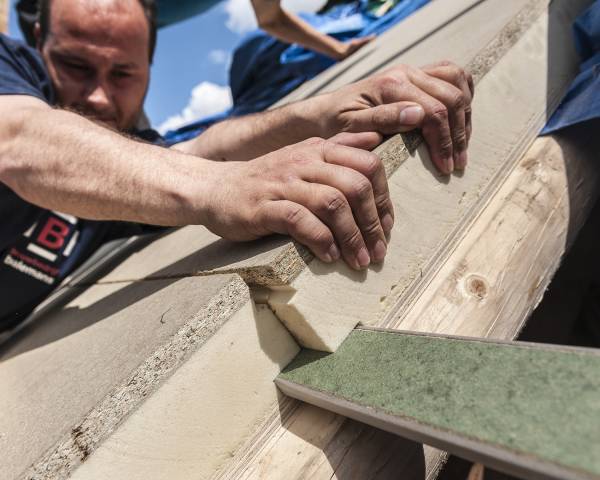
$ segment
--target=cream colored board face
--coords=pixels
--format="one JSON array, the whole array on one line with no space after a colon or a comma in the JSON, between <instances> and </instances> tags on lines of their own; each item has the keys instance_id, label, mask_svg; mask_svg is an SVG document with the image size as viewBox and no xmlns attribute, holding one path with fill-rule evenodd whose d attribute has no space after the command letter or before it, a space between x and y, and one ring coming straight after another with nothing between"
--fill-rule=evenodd
<instances>
[{"instance_id":1,"label":"cream colored board face","mask_svg":"<svg viewBox=\"0 0 600 480\"><path fill-rule=\"evenodd\" d=\"M81 454L80 448L91 451L102 436L140 403L180 363L185 352L207 338L238 309L250 300L248 290L237 276L221 276L98 285L86 289L76 288L80 294L66 306L35 321L4 349L0 361L0 446L3 478L15 478L32 465L51 464L53 469L62 469L64 465L78 461ZM76 439L74 433L82 424L88 435ZM220 302L221 311L210 306L215 298ZM192 327L195 333L194 338L185 335Z\"/></svg>"},{"instance_id":2,"label":"cream colored board face","mask_svg":"<svg viewBox=\"0 0 600 480\"><path fill-rule=\"evenodd\" d=\"M278 394L272 380L299 351L298 345L265 305L255 307L249 302L209 340L204 347L189 358L158 391L124 422L70 478L77 479L165 479L209 478L224 462L228 461L245 439L253 434L277 402Z\"/></svg>"}]
</instances>

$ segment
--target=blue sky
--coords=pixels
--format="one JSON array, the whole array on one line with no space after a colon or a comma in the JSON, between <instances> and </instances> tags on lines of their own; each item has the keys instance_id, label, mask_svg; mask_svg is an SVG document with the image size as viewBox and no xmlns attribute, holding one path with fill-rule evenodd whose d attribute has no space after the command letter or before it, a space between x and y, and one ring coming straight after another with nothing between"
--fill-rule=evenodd
<instances>
[{"instance_id":1,"label":"blue sky","mask_svg":"<svg viewBox=\"0 0 600 480\"><path fill-rule=\"evenodd\" d=\"M228 89L228 71L231 52L247 32L255 28L255 21L249 0L224 0L205 13L159 31L157 49L152 70L150 88L146 102L145 109L154 127L172 128L182 123L223 110L230 103L230 95ZM291 11L309 10L314 11L325 1L321 0L286 0L283 5ZM9 34L14 37L21 38L14 10L10 9ZM12 6L17 1L11 0Z\"/></svg>"}]
</instances>

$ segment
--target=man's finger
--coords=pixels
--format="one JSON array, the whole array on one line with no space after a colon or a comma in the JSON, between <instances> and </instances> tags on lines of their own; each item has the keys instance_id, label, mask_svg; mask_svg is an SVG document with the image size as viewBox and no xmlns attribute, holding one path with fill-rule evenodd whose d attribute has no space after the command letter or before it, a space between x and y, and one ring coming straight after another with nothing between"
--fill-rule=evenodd
<instances>
[{"instance_id":1,"label":"man's finger","mask_svg":"<svg viewBox=\"0 0 600 480\"><path fill-rule=\"evenodd\" d=\"M328 263L340 259L340 253L330 229L322 222L306 207L288 200L266 202L257 216L257 222L267 231L291 236L300 243L306 246L321 260Z\"/></svg>"},{"instance_id":2,"label":"man's finger","mask_svg":"<svg viewBox=\"0 0 600 480\"><path fill-rule=\"evenodd\" d=\"M425 117L422 122L421 130L428 147L431 159L435 166L442 172L446 174L451 174L454 168L453 155L453 149L450 125L448 115L448 110L444 104L431 95L416 86L412 83L408 83L403 86L403 94L422 105L425 112Z\"/></svg>"},{"instance_id":3,"label":"man's finger","mask_svg":"<svg viewBox=\"0 0 600 480\"><path fill-rule=\"evenodd\" d=\"M389 192L388 184L385 172L385 168L380 158L376 154L369 152L352 151L342 148L325 148L325 161L328 163L348 167L359 172L363 175L371 182L375 203L383 230L386 237L390 234L394 223L394 212L392 203Z\"/></svg>"},{"instance_id":4,"label":"man's finger","mask_svg":"<svg viewBox=\"0 0 600 480\"><path fill-rule=\"evenodd\" d=\"M472 75L467 71L461 68L452 62L443 61L436 63L427 65L421 68L423 71L428 74L446 81L461 89L466 96L472 100L474 96L474 84Z\"/></svg>"},{"instance_id":5,"label":"man's finger","mask_svg":"<svg viewBox=\"0 0 600 480\"><path fill-rule=\"evenodd\" d=\"M466 98L472 100L474 93L474 86L471 74L451 62L440 62L438 63L425 66L420 69L429 75L430 75L452 84L463 91Z\"/></svg>"},{"instance_id":6,"label":"man's finger","mask_svg":"<svg viewBox=\"0 0 600 480\"><path fill-rule=\"evenodd\" d=\"M371 258L361 230L357 224L361 222L356 219L348 199L343 192L321 181L312 179L307 181L298 180L289 185L286 191L286 199L305 207L330 229L333 235L343 258L352 268L359 269L365 268L371 263ZM322 171L327 164L318 163L322 167L314 170ZM375 217L378 222L375 211Z\"/></svg>"},{"instance_id":7,"label":"man's finger","mask_svg":"<svg viewBox=\"0 0 600 480\"><path fill-rule=\"evenodd\" d=\"M462 91L465 99L465 127L467 146L472 133L471 112L471 105L474 93L474 88L472 75L468 72L449 62L442 62L424 67L423 71L430 75L445 81L454 85ZM460 162L455 167L465 169L466 163Z\"/></svg>"},{"instance_id":8,"label":"man's finger","mask_svg":"<svg viewBox=\"0 0 600 480\"><path fill-rule=\"evenodd\" d=\"M453 162L455 167L463 169L467 161L467 135L465 113L465 108L470 106L470 91L465 98L465 93L461 89L450 83L425 73L420 70L416 69L410 73L411 79L415 85L442 103L446 108L451 134Z\"/></svg>"},{"instance_id":9,"label":"man's finger","mask_svg":"<svg viewBox=\"0 0 600 480\"><path fill-rule=\"evenodd\" d=\"M373 34L372 36L364 37L359 38L351 40L349 43L349 47L348 56L356 52L376 38Z\"/></svg>"},{"instance_id":10,"label":"man's finger","mask_svg":"<svg viewBox=\"0 0 600 480\"><path fill-rule=\"evenodd\" d=\"M366 131L376 131L382 134L387 135L410 131L420 127L423 121L425 114L423 107L417 103L410 101L401 101L403 102L388 103L356 111L352 113L352 120L350 126L350 130L355 132Z\"/></svg>"},{"instance_id":11,"label":"man's finger","mask_svg":"<svg viewBox=\"0 0 600 480\"><path fill-rule=\"evenodd\" d=\"M316 178L308 181L318 181L326 185L333 187L344 195L351 208L354 219L358 227L369 254L370 259L377 264L384 260L387 250L387 242L385 233L382 227L378 210L376 204L372 185L369 179L360 173L353 169L335 165L329 165L328 168L322 168ZM341 246L344 251L344 244L337 242Z\"/></svg>"},{"instance_id":12,"label":"man's finger","mask_svg":"<svg viewBox=\"0 0 600 480\"><path fill-rule=\"evenodd\" d=\"M378 146L381 142L383 137L379 132L343 132L337 134L329 139L329 141L337 144L360 149L371 150Z\"/></svg>"},{"instance_id":13,"label":"man's finger","mask_svg":"<svg viewBox=\"0 0 600 480\"><path fill-rule=\"evenodd\" d=\"M387 81L387 86L382 91L382 106L395 104L399 98L403 98L422 107L425 113L421 126L423 136L427 144L431 159L435 166L443 173L450 174L454 167L451 131L448 116L448 110L443 103L414 84L411 78L402 71L397 84L393 85ZM387 73L393 76L399 74L393 70ZM362 112L353 112L354 116ZM350 127L353 128L353 122ZM370 109L381 107L374 107Z\"/></svg>"}]
</instances>

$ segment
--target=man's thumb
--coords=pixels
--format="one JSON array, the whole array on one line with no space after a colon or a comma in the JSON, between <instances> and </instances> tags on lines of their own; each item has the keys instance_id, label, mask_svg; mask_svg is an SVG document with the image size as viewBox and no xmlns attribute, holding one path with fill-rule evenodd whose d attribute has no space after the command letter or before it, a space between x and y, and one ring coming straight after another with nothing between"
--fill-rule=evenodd
<instances>
[{"instance_id":1,"label":"man's thumb","mask_svg":"<svg viewBox=\"0 0 600 480\"><path fill-rule=\"evenodd\" d=\"M380 105L360 110L353 112L350 130L355 132L376 131L386 135L409 131L421 127L425 114L423 108L418 104L411 102L399 102L395 103Z\"/></svg>"}]
</instances>

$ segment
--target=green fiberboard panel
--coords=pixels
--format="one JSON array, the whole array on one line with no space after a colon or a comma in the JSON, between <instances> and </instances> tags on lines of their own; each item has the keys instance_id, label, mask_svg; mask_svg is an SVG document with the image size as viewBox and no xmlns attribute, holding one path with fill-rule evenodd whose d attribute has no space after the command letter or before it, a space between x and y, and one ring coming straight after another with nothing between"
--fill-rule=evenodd
<instances>
[{"instance_id":1,"label":"green fiberboard panel","mask_svg":"<svg viewBox=\"0 0 600 480\"><path fill-rule=\"evenodd\" d=\"M595 350L513 342L503 342L373 329L354 330L336 352L331 354L304 349L276 380L277 385L288 395L408 438L437 447L510 473L528 478L600 479L600 353Z\"/></svg>"}]
</instances>

